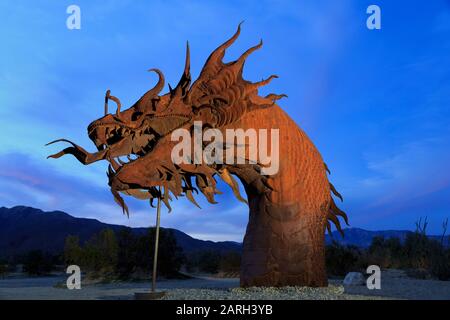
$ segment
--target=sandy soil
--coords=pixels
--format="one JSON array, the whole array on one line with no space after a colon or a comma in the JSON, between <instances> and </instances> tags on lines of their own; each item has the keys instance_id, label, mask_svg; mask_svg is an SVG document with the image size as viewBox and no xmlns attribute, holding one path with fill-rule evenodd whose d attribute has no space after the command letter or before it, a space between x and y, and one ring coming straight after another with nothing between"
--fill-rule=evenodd
<instances>
[{"instance_id":1,"label":"sandy soil","mask_svg":"<svg viewBox=\"0 0 450 320\"><path fill-rule=\"evenodd\" d=\"M45 300L49 299L74 300L95 299L100 300L133 299L135 292L145 292L150 290L151 282L123 282L104 284L87 285L83 287L83 279L80 290L69 290L55 285L66 282L66 276L56 276L54 277L24 278L16 278L0 280L0 299L22 299ZM197 279L179 280L167 280L159 281L157 285L159 290L169 291L175 289L198 289L203 288L220 289L225 290L239 286L239 279L221 279L195 278Z\"/></svg>"},{"instance_id":2,"label":"sandy soil","mask_svg":"<svg viewBox=\"0 0 450 320\"><path fill-rule=\"evenodd\" d=\"M166 280L158 282L158 289L168 292L167 299L289 299L376 299L380 297L391 299L443 299L450 300L450 281L418 280L409 278L401 271L389 270L382 272L381 285L381 290L368 290L365 286L349 287L342 287L342 280L331 280L329 289L293 288L286 288L279 290L273 288L244 290L236 289L239 285L239 279L226 279L204 277L186 280ZM106 284L82 285L82 290L72 290L54 287L58 283L65 282L65 276L56 276L54 277L28 278L12 278L0 280L0 299L98 299L102 300L117 299L132 299L135 292L144 292L150 290L150 282L126 282Z\"/></svg>"},{"instance_id":3,"label":"sandy soil","mask_svg":"<svg viewBox=\"0 0 450 320\"><path fill-rule=\"evenodd\" d=\"M349 294L356 294L368 296L381 296L396 299L431 300L450 300L450 281L426 280L415 279L408 277L402 270L383 270L381 274L381 290L370 290L365 286L346 287L345 292Z\"/></svg>"}]
</instances>

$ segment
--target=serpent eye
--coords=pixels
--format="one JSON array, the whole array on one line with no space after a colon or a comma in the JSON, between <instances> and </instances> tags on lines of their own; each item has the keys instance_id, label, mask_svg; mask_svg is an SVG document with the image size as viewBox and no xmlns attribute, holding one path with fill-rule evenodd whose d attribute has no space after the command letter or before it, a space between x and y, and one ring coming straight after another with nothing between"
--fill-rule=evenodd
<instances>
[{"instance_id":1,"label":"serpent eye","mask_svg":"<svg viewBox=\"0 0 450 320\"><path fill-rule=\"evenodd\" d=\"M141 112L134 112L131 117L131 120L134 121L135 121L139 118L140 118L143 113Z\"/></svg>"}]
</instances>

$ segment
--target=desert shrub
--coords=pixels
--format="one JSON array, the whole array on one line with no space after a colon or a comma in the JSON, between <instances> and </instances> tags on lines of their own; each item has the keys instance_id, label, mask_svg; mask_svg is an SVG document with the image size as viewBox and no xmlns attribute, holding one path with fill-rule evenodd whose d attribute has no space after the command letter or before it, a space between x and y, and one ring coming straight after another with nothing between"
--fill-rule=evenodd
<instances>
[{"instance_id":1,"label":"desert shrub","mask_svg":"<svg viewBox=\"0 0 450 320\"><path fill-rule=\"evenodd\" d=\"M7 261L3 260L0 260L0 278L2 278L7 275L8 271L8 265Z\"/></svg>"},{"instance_id":2,"label":"desert shrub","mask_svg":"<svg viewBox=\"0 0 450 320\"><path fill-rule=\"evenodd\" d=\"M217 273L219 268L220 259L220 255L221 254L216 251L211 250L207 250L200 253L198 263L198 267L200 271L210 273Z\"/></svg>"},{"instance_id":3,"label":"desert shrub","mask_svg":"<svg viewBox=\"0 0 450 320\"><path fill-rule=\"evenodd\" d=\"M375 264L382 268L401 268L403 264L404 257L403 248L402 244L399 238L390 238L386 239L383 237L374 237L371 244L367 250L366 259L367 264L370 265Z\"/></svg>"},{"instance_id":4,"label":"desert shrub","mask_svg":"<svg viewBox=\"0 0 450 320\"><path fill-rule=\"evenodd\" d=\"M113 275L117 261L118 251L118 247L117 240L113 231L109 229L105 229L91 238L85 245L82 251L82 256L81 260L82 266L85 270L90 272L93 277L108 277Z\"/></svg>"},{"instance_id":5,"label":"desert shrub","mask_svg":"<svg viewBox=\"0 0 450 320\"><path fill-rule=\"evenodd\" d=\"M136 246L138 238L133 234L131 228L125 228L118 232L118 243L119 249L117 263L116 268L116 272L119 278L124 279L128 279L132 273L136 270L136 259L137 251L136 253L137 246Z\"/></svg>"},{"instance_id":6,"label":"desert shrub","mask_svg":"<svg viewBox=\"0 0 450 320\"><path fill-rule=\"evenodd\" d=\"M332 244L326 247L326 265L328 274L332 276L345 276L348 272L355 271L361 271L362 268L361 263L363 261L362 256L362 250L354 246L344 246L333 240Z\"/></svg>"},{"instance_id":7,"label":"desert shrub","mask_svg":"<svg viewBox=\"0 0 450 320\"><path fill-rule=\"evenodd\" d=\"M238 252L234 251L230 251L222 254L220 258L218 270L219 272L230 275L234 275L239 274L240 270L241 262L241 254Z\"/></svg>"},{"instance_id":8,"label":"desert shrub","mask_svg":"<svg viewBox=\"0 0 450 320\"><path fill-rule=\"evenodd\" d=\"M440 280L450 280L450 249L446 249L443 244L443 241L439 241L429 238L425 233L426 224L422 229L418 228L418 231L407 235L404 245L404 255L406 256L404 267L409 268L416 271L410 271L409 274L421 278L426 277L429 275Z\"/></svg>"},{"instance_id":9,"label":"desert shrub","mask_svg":"<svg viewBox=\"0 0 450 320\"><path fill-rule=\"evenodd\" d=\"M115 278L126 279L138 277L150 277L153 264L155 229L151 228L145 233L141 235L135 235L130 228L125 228L119 231L117 235L110 229L103 230L94 236L82 246L79 245L78 238L70 236L66 238L64 255L64 259L67 264L78 264L87 274L89 278L100 278L104 280ZM181 250L177 245L175 238L171 230L160 229L160 236L158 256L158 275L169 277L173 277L178 275L184 257Z\"/></svg>"},{"instance_id":10,"label":"desert shrub","mask_svg":"<svg viewBox=\"0 0 450 320\"><path fill-rule=\"evenodd\" d=\"M241 262L241 252L233 250L222 252L215 250L208 249L206 250L201 250L190 252L186 255L185 264L186 271L191 273L200 272L215 274L220 276L233 277L237 276L240 272Z\"/></svg>"},{"instance_id":11,"label":"desert shrub","mask_svg":"<svg viewBox=\"0 0 450 320\"><path fill-rule=\"evenodd\" d=\"M175 236L171 230L164 229L160 229L158 255L158 275L169 277L176 277L179 275L179 271L184 260L184 256L181 248L177 244ZM136 238L134 252L129 252L128 255L134 256L135 265L135 269L150 275L153 267L154 248L155 238L155 228L150 228L146 234Z\"/></svg>"},{"instance_id":12,"label":"desert shrub","mask_svg":"<svg viewBox=\"0 0 450 320\"><path fill-rule=\"evenodd\" d=\"M70 265L74 264L79 266L82 262L82 250L79 243L79 238L76 236L72 236L70 235L66 237L65 242L63 257L65 264Z\"/></svg>"},{"instance_id":13,"label":"desert shrub","mask_svg":"<svg viewBox=\"0 0 450 320\"><path fill-rule=\"evenodd\" d=\"M183 263L185 258L182 250L177 244L176 238L171 230L161 229L160 234L158 256L158 274L168 277L173 277L178 276L179 271ZM150 235L151 239L155 238L155 230L153 227L150 231ZM152 250L153 248L154 239L151 246ZM153 263L153 254L152 257L152 265ZM150 251L152 254L153 250Z\"/></svg>"},{"instance_id":14,"label":"desert shrub","mask_svg":"<svg viewBox=\"0 0 450 320\"><path fill-rule=\"evenodd\" d=\"M404 267L415 269L430 269L430 254L433 249L433 244L431 240L424 234L418 232L414 232L407 235L405 240L404 247L405 263Z\"/></svg>"},{"instance_id":15,"label":"desert shrub","mask_svg":"<svg viewBox=\"0 0 450 320\"><path fill-rule=\"evenodd\" d=\"M441 280L450 280L450 248L445 248L442 240L438 241L425 235L426 222L422 227L418 227L418 231L407 234L403 244L399 238L392 238L374 237L370 246L366 249L359 249L355 247L338 245L337 241L326 247L326 259L328 274L336 276L342 276L351 271L364 271L370 265L377 265L382 268L394 268L406 270L408 275L415 278L425 279L434 278Z\"/></svg>"},{"instance_id":16,"label":"desert shrub","mask_svg":"<svg viewBox=\"0 0 450 320\"><path fill-rule=\"evenodd\" d=\"M190 252L187 256L186 261L186 269L190 272L195 272L216 273L219 271L219 267L221 258L220 252L213 250L201 250L199 251Z\"/></svg>"},{"instance_id":17,"label":"desert shrub","mask_svg":"<svg viewBox=\"0 0 450 320\"><path fill-rule=\"evenodd\" d=\"M440 280L446 281L450 280L450 251L448 250L445 252L440 253L442 254L433 255L431 261L432 261L430 271L433 276Z\"/></svg>"},{"instance_id":18,"label":"desert shrub","mask_svg":"<svg viewBox=\"0 0 450 320\"><path fill-rule=\"evenodd\" d=\"M27 253L23 258L23 271L31 275L44 275L49 273L53 268L55 264L55 257L47 253L44 253L40 250L34 250Z\"/></svg>"}]
</instances>

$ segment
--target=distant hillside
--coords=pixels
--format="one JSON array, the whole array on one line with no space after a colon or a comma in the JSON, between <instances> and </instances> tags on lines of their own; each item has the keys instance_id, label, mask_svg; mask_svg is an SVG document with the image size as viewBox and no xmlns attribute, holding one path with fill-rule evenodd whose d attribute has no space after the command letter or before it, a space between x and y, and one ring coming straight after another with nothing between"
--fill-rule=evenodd
<instances>
[{"instance_id":1,"label":"distant hillside","mask_svg":"<svg viewBox=\"0 0 450 320\"><path fill-rule=\"evenodd\" d=\"M22 254L32 250L42 250L51 253L59 253L63 250L65 239L68 235L77 235L82 243L91 238L93 234L97 233L102 230L108 228L117 232L126 227L122 226L103 223L95 219L77 218L60 211L45 212L39 209L22 206L18 206L11 208L0 207L0 257L4 257ZM241 244L229 241L221 242L205 241L193 238L186 234L176 229L168 229L173 231L179 246L186 252L209 249L218 251L241 250ZM146 231L146 228L132 228L133 232L140 234Z\"/></svg>"},{"instance_id":2,"label":"distant hillside","mask_svg":"<svg viewBox=\"0 0 450 320\"><path fill-rule=\"evenodd\" d=\"M366 248L370 246L374 237L384 237L385 239L392 238L399 238L403 242L406 238L408 234L413 233L412 231L404 230L392 230L374 231L370 231L358 228L348 228L344 230L344 238L336 231L332 232L332 238L327 233L326 238L326 243L329 244L334 240L340 244L345 245L354 245L360 247ZM448 246L450 243L450 238L448 235L443 243ZM441 240L441 236L436 236L430 235L429 237L437 240Z\"/></svg>"},{"instance_id":3,"label":"distant hillside","mask_svg":"<svg viewBox=\"0 0 450 320\"><path fill-rule=\"evenodd\" d=\"M360 247L369 247L374 237L381 236L385 238L391 238L398 237L402 241L405 239L407 234L412 231L385 230L387 231L370 231L358 228L345 228L344 231L344 238L336 231L333 232L331 238L327 233L326 238L326 243L330 244L333 240L343 245L354 245Z\"/></svg>"},{"instance_id":4,"label":"distant hillside","mask_svg":"<svg viewBox=\"0 0 450 320\"><path fill-rule=\"evenodd\" d=\"M79 237L81 242L84 242L100 231L107 228L117 231L127 227L103 223L95 219L77 218L60 211L45 212L39 209L21 206L11 208L0 207L0 257L22 254L32 250L38 249L52 253L59 253L63 250L65 239L68 235L75 235ZM368 247L375 236L382 236L386 238L399 237L402 241L410 231L387 230L383 231L369 231L357 228L349 228L344 230L345 234L345 239L337 232L333 232L333 239L341 244ZM231 250L240 251L242 247L241 243L229 241L219 242L207 241L196 239L176 229L168 229L173 231L179 246L186 252L209 249L222 252ZM140 234L146 231L146 228L132 228L133 232ZM331 243L332 238L326 234L326 244ZM446 245L450 243L447 236ZM438 240L438 236L430 236Z\"/></svg>"}]
</instances>

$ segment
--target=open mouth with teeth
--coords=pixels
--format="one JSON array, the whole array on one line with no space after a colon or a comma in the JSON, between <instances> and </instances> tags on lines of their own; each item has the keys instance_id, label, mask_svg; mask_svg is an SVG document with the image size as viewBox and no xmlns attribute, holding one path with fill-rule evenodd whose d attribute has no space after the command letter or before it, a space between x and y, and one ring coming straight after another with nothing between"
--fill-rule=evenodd
<instances>
[{"instance_id":1,"label":"open mouth with teeth","mask_svg":"<svg viewBox=\"0 0 450 320\"><path fill-rule=\"evenodd\" d=\"M139 165L136 161L147 159L147 155L151 155L159 141L168 135L174 130L183 126L189 121L188 117L180 115L168 117L142 117L139 122L128 125L121 121L117 121L113 115L109 114L104 117L91 123L88 128L88 136L94 143L98 151L93 153L88 152L82 147L67 139L59 139L51 142L46 145L64 141L72 145L57 153L47 157L52 158L58 158L66 154L71 154L85 165L101 160L107 160L110 164L107 174L114 198L128 215L128 210L123 200L118 193L119 192L141 199L149 199L160 198L169 207L168 202L171 198L166 187L163 197L157 186L161 186L169 180L169 175L165 178L157 178L155 183L148 184L123 180L117 177L120 173L127 172L126 168L129 168L128 173L137 170L131 165Z\"/></svg>"},{"instance_id":2,"label":"open mouth with teeth","mask_svg":"<svg viewBox=\"0 0 450 320\"><path fill-rule=\"evenodd\" d=\"M136 129L130 128L124 125L116 124L100 124L102 123L88 127L88 132L89 136L96 146L98 150L106 152L106 157L111 163L115 171L119 170L121 166L136 160L141 157L146 155L153 149L157 142L159 135L150 128Z\"/></svg>"}]
</instances>

